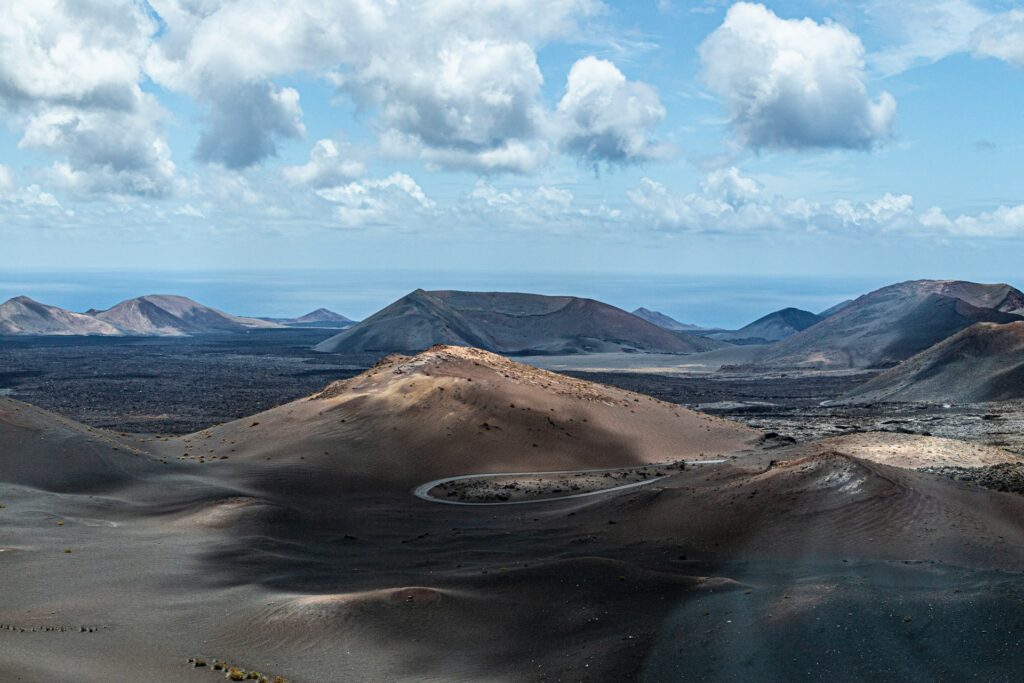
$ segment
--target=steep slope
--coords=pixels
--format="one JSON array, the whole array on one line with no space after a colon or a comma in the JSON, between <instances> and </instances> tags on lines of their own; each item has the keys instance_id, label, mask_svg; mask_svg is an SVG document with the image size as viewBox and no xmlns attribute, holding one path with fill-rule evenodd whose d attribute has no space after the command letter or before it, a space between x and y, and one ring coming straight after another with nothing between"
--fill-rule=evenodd
<instances>
[{"instance_id":1,"label":"steep slope","mask_svg":"<svg viewBox=\"0 0 1024 683\"><path fill-rule=\"evenodd\" d=\"M1024 321L1004 324L982 323L971 327L933 346L856 388L848 397L852 400L862 402L892 401L978 402L1024 399Z\"/></svg>"},{"instance_id":2,"label":"steep slope","mask_svg":"<svg viewBox=\"0 0 1024 683\"><path fill-rule=\"evenodd\" d=\"M159 472L166 473L169 468L144 452L135 439L92 428L14 399L0 397L0 484L24 486L46 491L88 493L110 490Z\"/></svg>"},{"instance_id":3,"label":"steep slope","mask_svg":"<svg viewBox=\"0 0 1024 683\"><path fill-rule=\"evenodd\" d=\"M836 304L818 313L821 318L828 318L842 310L854 301L853 299L847 299Z\"/></svg>"},{"instance_id":4,"label":"steep slope","mask_svg":"<svg viewBox=\"0 0 1024 683\"><path fill-rule=\"evenodd\" d=\"M785 308L762 317L739 330L708 333L708 337L737 344L764 344L776 342L806 329L821 321L823 318L813 313L795 308Z\"/></svg>"},{"instance_id":5,"label":"steep slope","mask_svg":"<svg viewBox=\"0 0 1024 683\"><path fill-rule=\"evenodd\" d=\"M114 336L122 334L117 328L109 324L86 315L76 313L57 307L43 304L24 296L11 298L0 306L0 335L91 335Z\"/></svg>"},{"instance_id":6,"label":"steep slope","mask_svg":"<svg viewBox=\"0 0 1024 683\"><path fill-rule=\"evenodd\" d=\"M702 330L701 326L686 323L682 323L663 313L640 307L631 312L632 314L660 327L666 329L674 331L688 331L693 332Z\"/></svg>"},{"instance_id":7,"label":"steep slope","mask_svg":"<svg viewBox=\"0 0 1024 683\"><path fill-rule=\"evenodd\" d=\"M123 301L108 310L95 312L95 318L111 324L128 334L142 336L183 336L221 332L239 332L251 329L269 329L282 327L277 323L257 319L234 316L198 303L186 297L170 295L148 295Z\"/></svg>"},{"instance_id":8,"label":"steep slope","mask_svg":"<svg viewBox=\"0 0 1024 683\"><path fill-rule=\"evenodd\" d=\"M231 449L229 465L255 462L265 469L273 467L274 488L286 478L294 487L344 489L382 486L403 489L434 478L465 473L573 469L668 461L685 457L712 457L741 450L759 434L749 428L633 393L575 379L516 363L496 354L465 347L437 346L414 357L390 356L362 375L332 385L321 393L242 420L207 430L203 438L218 457ZM179 440L168 447L174 452L181 448Z\"/></svg>"},{"instance_id":9,"label":"steep slope","mask_svg":"<svg viewBox=\"0 0 1024 683\"><path fill-rule=\"evenodd\" d=\"M573 297L496 292L424 291L416 290L358 324L316 346L316 350L324 352L418 352L437 344L470 346L508 354L571 353L630 350L670 353L689 353L708 349L706 342L682 333L670 332L617 308L592 300Z\"/></svg>"},{"instance_id":10,"label":"steep slope","mask_svg":"<svg viewBox=\"0 0 1024 683\"><path fill-rule=\"evenodd\" d=\"M937 281L923 280L896 284L862 296L825 320L766 349L760 359L764 363L779 366L838 368L883 367L897 363L978 322L1004 323L1019 320L1024 309L1024 294L1006 285L988 285L956 281Z\"/></svg>"}]
</instances>

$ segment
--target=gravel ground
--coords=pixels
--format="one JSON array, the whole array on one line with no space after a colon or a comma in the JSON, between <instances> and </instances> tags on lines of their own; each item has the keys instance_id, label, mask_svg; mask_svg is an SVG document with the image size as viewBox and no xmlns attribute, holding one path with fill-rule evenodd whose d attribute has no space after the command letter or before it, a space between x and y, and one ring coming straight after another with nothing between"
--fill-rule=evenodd
<instances>
[{"instance_id":1,"label":"gravel ground","mask_svg":"<svg viewBox=\"0 0 1024 683\"><path fill-rule=\"evenodd\" d=\"M1024 463L1004 463L990 466L972 468L958 467L937 467L921 468L922 471L949 477L955 480L967 482L998 491L1024 494Z\"/></svg>"}]
</instances>

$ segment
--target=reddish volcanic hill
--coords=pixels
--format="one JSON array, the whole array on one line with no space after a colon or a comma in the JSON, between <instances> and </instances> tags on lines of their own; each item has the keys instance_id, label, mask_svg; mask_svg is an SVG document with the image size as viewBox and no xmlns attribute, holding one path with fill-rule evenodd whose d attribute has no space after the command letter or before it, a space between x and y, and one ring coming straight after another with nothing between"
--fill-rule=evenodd
<instances>
[{"instance_id":1,"label":"reddish volcanic hill","mask_svg":"<svg viewBox=\"0 0 1024 683\"><path fill-rule=\"evenodd\" d=\"M204 432L200 443L207 443L219 454L230 454L232 464L242 458L264 464L269 457L276 476L295 480L296 485L327 486L342 488L392 486L406 488L434 478L470 473L598 468L690 458L714 458L747 448L759 434L743 426L630 392L571 378L517 363L492 353L464 347L436 346L414 357L389 356L363 375L333 384L319 394Z\"/></svg>"}]
</instances>

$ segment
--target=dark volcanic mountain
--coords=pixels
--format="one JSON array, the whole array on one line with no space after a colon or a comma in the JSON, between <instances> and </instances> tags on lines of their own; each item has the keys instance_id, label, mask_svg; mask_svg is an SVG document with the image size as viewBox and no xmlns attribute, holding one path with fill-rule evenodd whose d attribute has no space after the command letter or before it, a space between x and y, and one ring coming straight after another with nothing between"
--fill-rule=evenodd
<instances>
[{"instance_id":1,"label":"dark volcanic mountain","mask_svg":"<svg viewBox=\"0 0 1024 683\"><path fill-rule=\"evenodd\" d=\"M1006 284L989 285L958 281L919 280L896 284L864 295L823 321L772 346L759 358L763 362L780 366L839 368L885 367L906 359L960 331L980 322L1006 323L1021 320L1024 313L1024 294Z\"/></svg>"},{"instance_id":2,"label":"dark volcanic mountain","mask_svg":"<svg viewBox=\"0 0 1024 683\"><path fill-rule=\"evenodd\" d=\"M95 318L115 326L127 334L142 336L184 336L222 332L242 332L250 329L273 328L282 327L277 323L257 319L234 316L203 305L183 296L165 295L148 295L124 301L107 310L94 313Z\"/></svg>"},{"instance_id":3,"label":"dark volcanic mountain","mask_svg":"<svg viewBox=\"0 0 1024 683\"><path fill-rule=\"evenodd\" d=\"M87 315L72 312L58 307L46 305L24 296L19 296L11 299L0 305L0 335L93 335L114 336L122 334L116 327Z\"/></svg>"},{"instance_id":4,"label":"dark volcanic mountain","mask_svg":"<svg viewBox=\"0 0 1024 683\"><path fill-rule=\"evenodd\" d=\"M822 311L817 315L821 318L827 318L837 313L854 301L853 299L847 299Z\"/></svg>"},{"instance_id":5,"label":"dark volcanic mountain","mask_svg":"<svg viewBox=\"0 0 1024 683\"><path fill-rule=\"evenodd\" d=\"M305 325L330 324L336 326L349 325L354 324L354 321L342 315L325 308L319 308L307 314L287 321L288 325Z\"/></svg>"},{"instance_id":6,"label":"dark volcanic mountain","mask_svg":"<svg viewBox=\"0 0 1024 683\"><path fill-rule=\"evenodd\" d=\"M680 322L669 316L663 313L640 307L633 311L632 314L660 327L674 331L690 331L695 332L704 329L696 325Z\"/></svg>"},{"instance_id":7,"label":"dark volcanic mountain","mask_svg":"<svg viewBox=\"0 0 1024 683\"><path fill-rule=\"evenodd\" d=\"M787 308L769 314L736 331L729 331L709 333L708 337L737 344L764 344L776 342L804 330L821 321L822 317L810 312L795 308Z\"/></svg>"},{"instance_id":8,"label":"dark volcanic mountain","mask_svg":"<svg viewBox=\"0 0 1024 683\"><path fill-rule=\"evenodd\" d=\"M551 354L630 350L670 353L688 353L708 350L714 342L661 328L622 310L594 300L572 297L496 292L428 291L416 290L358 324L319 344L314 349L324 352L418 352L437 344L477 347L500 353Z\"/></svg>"},{"instance_id":9,"label":"dark volcanic mountain","mask_svg":"<svg viewBox=\"0 0 1024 683\"><path fill-rule=\"evenodd\" d=\"M356 322L342 315L325 308L319 308L309 313L295 318L282 318L262 317L258 319L283 325L288 327L305 328L344 329L351 326Z\"/></svg>"},{"instance_id":10,"label":"dark volcanic mountain","mask_svg":"<svg viewBox=\"0 0 1024 683\"><path fill-rule=\"evenodd\" d=\"M971 327L941 342L860 386L850 396L854 401L863 402L890 401L895 402L907 401L978 402L1024 399L1024 321L1005 324L982 323Z\"/></svg>"}]
</instances>

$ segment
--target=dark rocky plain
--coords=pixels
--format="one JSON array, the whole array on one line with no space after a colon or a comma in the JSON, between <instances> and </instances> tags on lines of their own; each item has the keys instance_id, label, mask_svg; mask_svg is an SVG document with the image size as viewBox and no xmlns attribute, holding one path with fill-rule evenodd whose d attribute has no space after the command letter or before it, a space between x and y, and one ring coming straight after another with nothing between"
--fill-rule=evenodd
<instances>
[{"instance_id":1,"label":"dark rocky plain","mask_svg":"<svg viewBox=\"0 0 1024 683\"><path fill-rule=\"evenodd\" d=\"M337 331L320 329L289 329L175 338L0 337L0 392L92 426L123 432L153 434L185 434L253 414L316 392L334 380L351 377L376 363L381 353L329 354L315 352L311 348ZM571 372L564 374L633 391L738 421L759 429L801 441L857 431L890 431L965 439L1024 453L1024 403L948 404L905 403L841 404L838 398L875 375L873 371L837 373L766 373L718 372L666 375L643 372Z\"/></svg>"},{"instance_id":2,"label":"dark rocky plain","mask_svg":"<svg viewBox=\"0 0 1024 683\"><path fill-rule=\"evenodd\" d=\"M331 381L353 376L376 361L376 354L340 357L312 352L311 347L338 331L321 329L285 329L174 338L0 337L0 393L34 404L94 427L134 433L184 434L259 412L320 390Z\"/></svg>"}]
</instances>

